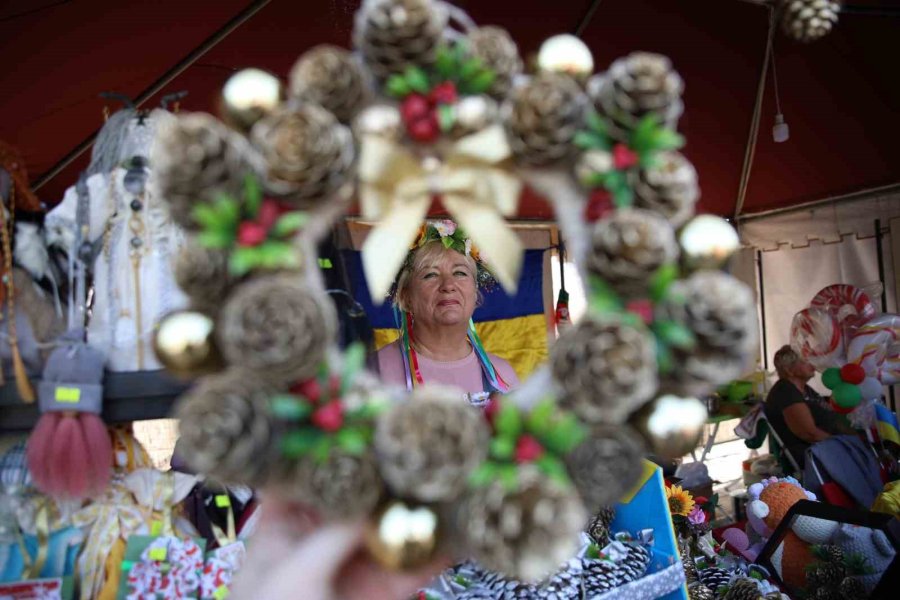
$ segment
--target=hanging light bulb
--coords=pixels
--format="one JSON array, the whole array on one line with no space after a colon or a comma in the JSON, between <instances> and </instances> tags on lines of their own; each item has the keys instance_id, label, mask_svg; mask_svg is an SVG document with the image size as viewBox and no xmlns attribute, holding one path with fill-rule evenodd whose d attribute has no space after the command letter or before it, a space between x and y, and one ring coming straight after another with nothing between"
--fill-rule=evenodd
<instances>
[{"instance_id":1,"label":"hanging light bulb","mask_svg":"<svg viewBox=\"0 0 900 600\"><path fill-rule=\"evenodd\" d=\"M775 117L775 124L773 127L773 138L776 143L783 143L789 139L789 125L785 122L783 114L779 113Z\"/></svg>"}]
</instances>

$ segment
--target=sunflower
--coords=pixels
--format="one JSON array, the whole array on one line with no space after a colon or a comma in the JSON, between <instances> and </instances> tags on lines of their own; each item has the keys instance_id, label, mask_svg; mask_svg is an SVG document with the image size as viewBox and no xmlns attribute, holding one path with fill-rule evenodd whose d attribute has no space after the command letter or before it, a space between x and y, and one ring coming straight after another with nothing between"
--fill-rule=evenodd
<instances>
[{"instance_id":1,"label":"sunflower","mask_svg":"<svg viewBox=\"0 0 900 600\"><path fill-rule=\"evenodd\" d=\"M690 493L678 486L674 485L665 489L666 496L671 514L676 515L687 516L695 506L694 500Z\"/></svg>"}]
</instances>

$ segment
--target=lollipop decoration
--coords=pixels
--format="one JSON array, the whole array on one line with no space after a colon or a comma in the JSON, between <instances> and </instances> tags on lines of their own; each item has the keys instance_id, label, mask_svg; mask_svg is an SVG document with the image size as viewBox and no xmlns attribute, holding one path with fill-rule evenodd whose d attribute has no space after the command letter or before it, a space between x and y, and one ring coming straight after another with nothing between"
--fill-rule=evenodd
<instances>
[{"instance_id":1,"label":"lollipop decoration","mask_svg":"<svg viewBox=\"0 0 900 600\"><path fill-rule=\"evenodd\" d=\"M353 35L356 53L320 46L301 56L291 72L288 101L272 104L272 86L249 113L232 129L208 115L180 115L160 133L160 191L190 235L191 252L182 257L179 280L194 302L191 339L179 339L176 315L161 325L157 348L172 355L167 364L186 373L214 370L181 399L178 411L187 458L201 471L231 481L245 481L311 507L324 518L369 517L368 548L381 563L395 569L421 564L441 545L519 579L538 580L573 555L590 510L614 504L637 476L642 448L677 457L696 442L707 412L695 397L740 370L756 344L752 297L742 285L716 269L730 250L717 251L715 261L680 261L678 229L690 220L699 193L695 169L677 150L685 141L673 130L682 111L682 81L665 57L639 53L615 61L606 73L592 77L593 60L584 44L565 37L544 47L538 73L525 75L513 38L498 28L475 26L462 12L436 0L365 0L357 14ZM355 184L363 215L378 222L363 245L363 267L374 297L384 297L436 195L484 255L489 270L504 287L514 290L522 258L521 245L503 218L514 214L524 179L550 199L579 270L591 276L591 315L560 339L547 368L480 414L457 391L420 385L408 396L387 389L362 368L361 350L335 347L336 316L313 265L316 244L349 205L349 184ZM592 192L608 194L613 201L602 212L589 208Z\"/></svg>"}]
</instances>

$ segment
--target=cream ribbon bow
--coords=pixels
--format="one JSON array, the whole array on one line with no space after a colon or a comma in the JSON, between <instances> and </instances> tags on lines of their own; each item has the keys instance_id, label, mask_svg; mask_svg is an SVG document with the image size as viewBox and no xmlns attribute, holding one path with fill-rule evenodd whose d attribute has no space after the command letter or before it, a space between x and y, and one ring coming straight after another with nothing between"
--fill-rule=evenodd
<instances>
[{"instance_id":1,"label":"cream ribbon bow","mask_svg":"<svg viewBox=\"0 0 900 600\"><path fill-rule=\"evenodd\" d=\"M515 213L522 184L516 175L500 164L512 155L504 133L498 124L462 138L450 146L443 163L435 159L420 160L400 144L375 136L365 136L362 140L358 173L363 218L380 221L369 234L362 248L363 267L373 301L380 304L386 296L427 214L433 195L440 195L447 210L478 248L483 250L491 272L507 291L515 292L522 261L523 248L518 236L509 228L504 218Z\"/></svg>"}]
</instances>

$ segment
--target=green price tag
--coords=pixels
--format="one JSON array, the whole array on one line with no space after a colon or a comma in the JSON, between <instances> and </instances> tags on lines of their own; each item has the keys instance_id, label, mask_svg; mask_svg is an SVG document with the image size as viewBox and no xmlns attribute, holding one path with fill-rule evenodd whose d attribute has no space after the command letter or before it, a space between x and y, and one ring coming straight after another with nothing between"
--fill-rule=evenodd
<instances>
[{"instance_id":1,"label":"green price tag","mask_svg":"<svg viewBox=\"0 0 900 600\"><path fill-rule=\"evenodd\" d=\"M230 594L229 589L224 585L220 585L214 592L212 597L216 600L224 600Z\"/></svg>"},{"instance_id":2,"label":"green price tag","mask_svg":"<svg viewBox=\"0 0 900 600\"><path fill-rule=\"evenodd\" d=\"M150 532L151 536L155 537L161 535L162 531L163 523L158 520L153 520L151 523Z\"/></svg>"},{"instance_id":3,"label":"green price tag","mask_svg":"<svg viewBox=\"0 0 900 600\"><path fill-rule=\"evenodd\" d=\"M167 554L167 549L163 547L161 548L154 548L150 549L149 556L151 560L157 561L161 562L166 560Z\"/></svg>"},{"instance_id":4,"label":"green price tag","mask_svg":"<svg viewBox=\"0 0 900 600\"><path fill-rule=\"evenodd\" d=\"M231 506L230 497L227 495L217 495L215 498L216 506L219 508L226 508Z\"/></svg>"},{"instance_id":5,"label":"green price tag","mask_svg":"<svg viewBox=\"0 0 900 600\"><path fill-rule=\"evenodd\" d=\"M55 399L57 402L77 404L80 400L81 391L79 388L61 387L57 387L55 390Z\"/></svg>"}]
</instances>

